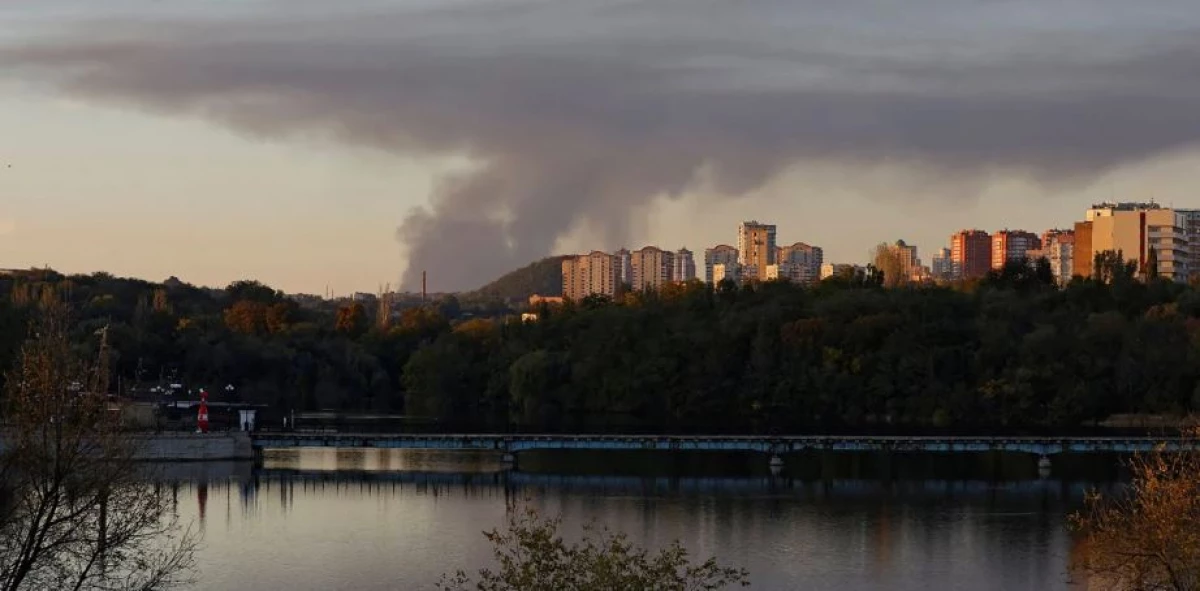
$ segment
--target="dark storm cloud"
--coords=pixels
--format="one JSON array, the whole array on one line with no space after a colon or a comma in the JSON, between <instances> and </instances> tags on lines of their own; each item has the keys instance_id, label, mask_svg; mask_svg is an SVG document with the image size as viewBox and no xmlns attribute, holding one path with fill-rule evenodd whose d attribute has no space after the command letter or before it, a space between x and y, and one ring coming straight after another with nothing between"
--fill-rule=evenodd
<instances>
[{"instance_id":1,"label":"dark storm cloud","mask_svg":"<svg viewBox=\"0 0 1200 591\"><path fill-rule=\"evenodd\" d=\"M0 67L30 79L48 81L74 96L134 105L161 113L201 115L247 132L273 137L318 131L350 143L401 153L469 154L480 166L440 183L428 209L413 211L397 230L411 257L405 285L413 286L422 269L433 269L437 289L465 289L550 251L557 239L581 223L602 230L611 244L624 243L629 222L654 195L683 193L703 169L721 193L735 195L754 189L789 165L816 160L866 166L881 162L910 162L954 176L1013 171L1051 182L1085 175L1193 143L1200 135L1200 20L1188 3L1158 2L1147 8L1102 0L1085 3L924 1L882 2L656 0L649 2L594 0L455 2L385 4L362 1L331 8L326 3L263 4L233 14L87 18L0 47Z\"/></svg>"}]
</instances>

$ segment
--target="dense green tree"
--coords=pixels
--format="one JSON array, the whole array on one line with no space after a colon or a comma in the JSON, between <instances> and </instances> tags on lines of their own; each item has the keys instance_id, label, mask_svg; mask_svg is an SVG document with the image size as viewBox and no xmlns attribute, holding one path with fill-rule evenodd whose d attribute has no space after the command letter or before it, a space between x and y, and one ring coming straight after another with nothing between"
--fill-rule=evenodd
<instances>
[{"instance_id":1,"label":"dense green tree","mask_svg":"<svg viewBox=\"0 0 1200 591\"><path fill-rule=\"evenodd\" d=\"M431 305L401 304L389 323L369 322L375 313L353 303L284 297L267 286L242 281L223 290L207 290L172 281L161 284L96 275L66 277L43 270L0 279L0 363L10 364L30 307L48 295L61 296L74 310L73 344L81 355L96 352L98 331L108 331L113 375L124 393L167 381L186 383L188 389L233 384L240 400L269 405L271 412L312 409L390 411L439 419L445 428L664 430L799 432L849 427L871 430L898 425L961 429L1087 426L1121 413L1183 414L1200 409L1200 290L1153 277L1140 281L1118 253L1098 253L1096 279L1078 278L1059 289L1043 261L1011 263L978 281L950 286L882 287L878 272L847 273L810 287L774 282L740 286L726 281L714 288L698 282L536 308L537 321L522 322L506 310L489 314L443 297Z\"/></svg>"}]
</instances>

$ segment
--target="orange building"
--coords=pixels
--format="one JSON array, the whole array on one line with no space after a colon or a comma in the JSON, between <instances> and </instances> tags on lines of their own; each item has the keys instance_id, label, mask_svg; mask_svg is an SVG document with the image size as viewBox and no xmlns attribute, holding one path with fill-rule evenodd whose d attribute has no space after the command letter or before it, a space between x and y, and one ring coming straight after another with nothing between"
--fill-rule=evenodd
<instances>
[{"instance_id":1,"label":"orange building","mask_svg":"<svg viewBox=\"0 0 1200 591\"><path fill-rule=\"evenodd\" d=\"M1037 250L1041 248L1041 239L1035 234L1021 230L1003 230L991 235L991 269L1002 269L1006 263L1026 260L1030 250Z\"/></svg>"},{"instance_id":2,"label":"orange building","mask_svg":"<svg viewBox=\"0 0 1200 591\"><path fill-rule=\"evenodd\" d=\"M952 271L953 277L966 279L984 277L991 268L991 239L988 233L977 229L959 231L951 236L951 259L953 267Z\"/></svg>"}]
</instances>

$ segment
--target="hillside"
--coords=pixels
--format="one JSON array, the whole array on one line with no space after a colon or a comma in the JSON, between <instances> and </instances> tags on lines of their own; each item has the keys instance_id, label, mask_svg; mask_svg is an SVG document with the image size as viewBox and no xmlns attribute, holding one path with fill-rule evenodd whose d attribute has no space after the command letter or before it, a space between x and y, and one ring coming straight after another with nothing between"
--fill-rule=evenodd
<instances>
[{"instance_id":1,"label":"hillside","mask_svg":"<svg viewBox=\"0 0 1200 591\"><path fill-rule=\"evenodd\" d=\"M521 268L510 272L471 293L471 295L499 298L506 301L519 300L526 300L532 295L557 296L562 294L562 284L561 263L565 257L555 256L543 259Z\"/></svg>"}]
</instances>

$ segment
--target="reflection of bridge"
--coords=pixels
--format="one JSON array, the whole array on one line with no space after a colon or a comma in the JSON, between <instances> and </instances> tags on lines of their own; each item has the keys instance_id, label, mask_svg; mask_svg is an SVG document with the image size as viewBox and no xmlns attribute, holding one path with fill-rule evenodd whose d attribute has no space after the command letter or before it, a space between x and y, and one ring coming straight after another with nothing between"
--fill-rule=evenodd
<instances>
[{"instance_id":1,"label":"reflection of bridge","mask_svg":"<svg viewBox=\"0 0 1200 591\"><path fill-rule=\"evenodd\" d=\"M1169 451L1200 450L1200 440L1179 438L1169 439L1142 437L1080 437L1066 438L1032 437L810 436L678 436L610 435L467 434L431 435L427 434L261 433L255 435L253 444L256 449L310 447L455 450L491 450L504 453L506 460L512 461L518 452L535 450L695 451L756 452L772 454L772 465L782 463L781 454L808 451L831 452L915 452L938 453L971 452L1011 452L1035 454L1042 457L1064 453L1088 453L1105 452L1128 453L1153 451L1159 444Z\"/></svg>"},{"instance_id":2,"label":"reflection of bridge","mask_svg":"<svg viewBox=\"0 0 1200 591\"><path fill-rule=\"evenodd\" d=\"M511 487L516 489L549 488L570 492L677 496L715 494L757 496L764 494L845 497L870 497L885 493L920 496L986 495L1000 493L1023 495L1057 494L1076 497L1095 487L1094 483L1079 481L1070 482L1041 479L1007 481L930 479L926 480L891 480L844 478L814 480L776 477L652 477L595 475L575 475L519 472L458 472L259 469L254 473L253 480L260 483L297 483L343 485L410 485L420 487L453 487L476 488Z\"/></svg>"},{"instance_id":3,"label":"reflection of bridge","mask_svg":"<svg viewBox=\"0 0 1200 591\"><path fill-rule=\"evenodd\" d=\"M397 494L482 496L500 498L512 502L550 495L582 498L593 504L598 498L651 500L656 499L680 499L690 503L709 503L718 498L745 501L744 508L762 502L835 503L839 505L861 505L887 509L885 499L933 505L948 511L956 504L984 500L991 511L1006 508L992 516L1006 518L1040 515L1047 505L1076 506L1087 492L1098 488L1110 492L1121 486L1111 482L1070 481L1046 479L1020 480L899 480L850 478L806 479L771 477L651 477L525 473L513 471L487 472L374 471L266 469L247 474L209 480L184 480L171 483L176 498L195 490L203 522L208 502L235 494L243 511L254 511L260 501L276 498L286 510L298 495L322 491L352 492L364 495L393 495Z\"/></svg>"}]
</instances>

